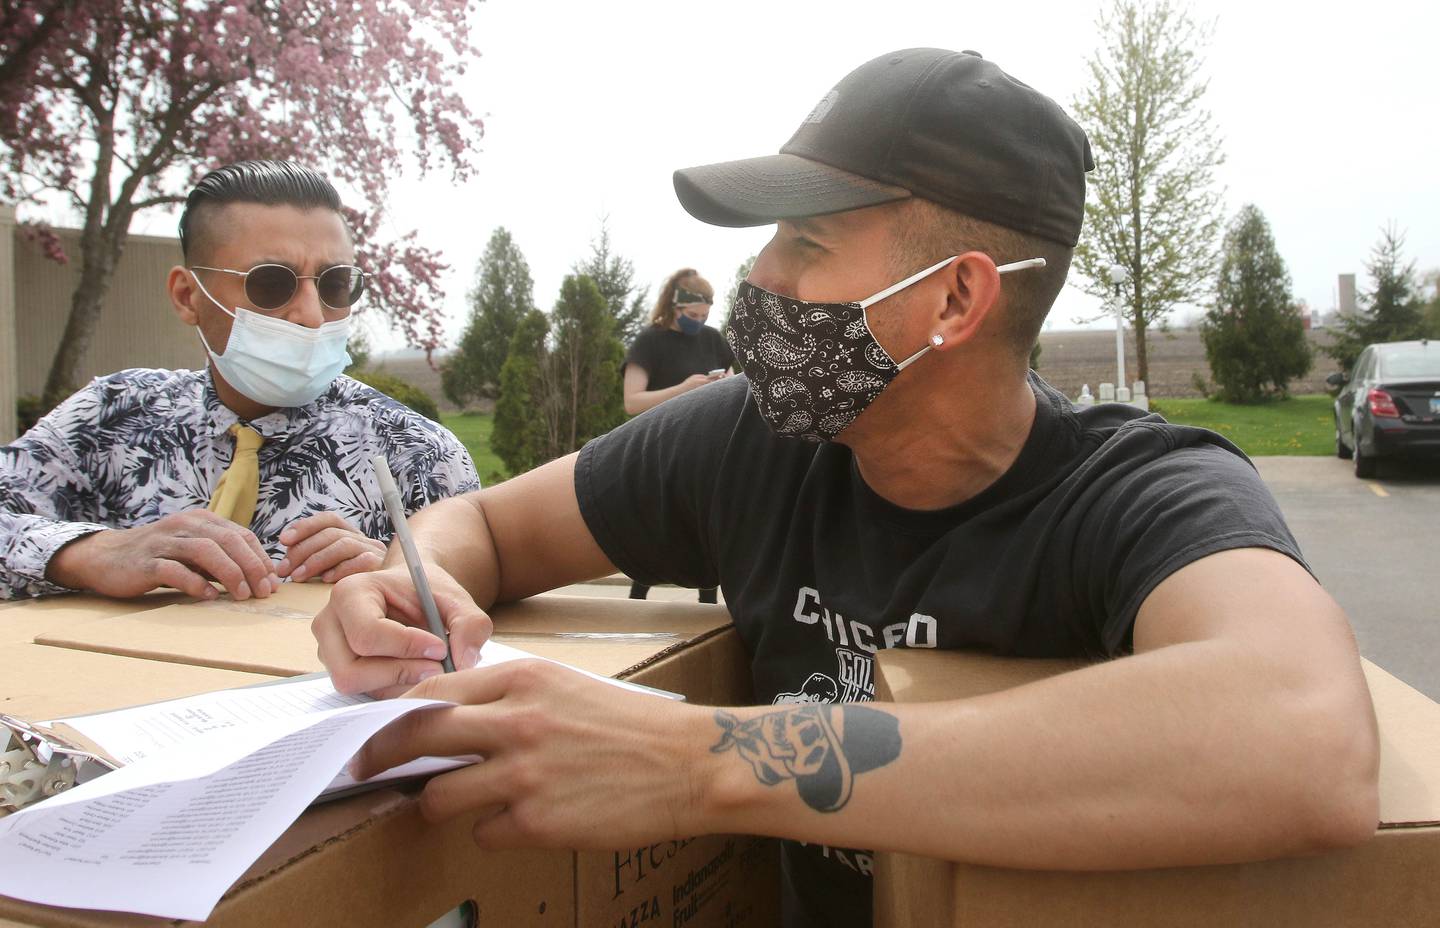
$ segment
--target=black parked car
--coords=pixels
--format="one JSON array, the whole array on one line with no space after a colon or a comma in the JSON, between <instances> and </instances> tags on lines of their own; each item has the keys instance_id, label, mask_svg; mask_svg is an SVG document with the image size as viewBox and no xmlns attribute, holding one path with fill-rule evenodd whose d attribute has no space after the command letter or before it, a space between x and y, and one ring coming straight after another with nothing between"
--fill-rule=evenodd
<instances>
[{"instance_id":1,"label":"black parked car","mask_svg":"<svg viewBox=\"0 0 1440 928\"><path fill-rule=\"evenodd\" d=\"M1339 457L1353 460L1356 477L1374 477L1378 459L1397 456L1440 456L1440 341L1423 340L1372 344L1361 352L1349 380L1341 373L1330 374L1326 382L1341 389L1335 401L1336 451Z\"/></svg>"}]
</instances>

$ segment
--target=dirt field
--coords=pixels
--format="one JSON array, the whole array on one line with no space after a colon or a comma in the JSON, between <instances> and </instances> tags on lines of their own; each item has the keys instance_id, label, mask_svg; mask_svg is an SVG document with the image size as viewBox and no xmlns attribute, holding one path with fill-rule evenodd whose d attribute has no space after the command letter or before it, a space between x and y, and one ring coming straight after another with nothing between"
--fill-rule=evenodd
<instances>
[{"instance_id":1,"label":"dirt field","mask_svg":"<svg viewBox=\"0 0 1440 928\"><path fill-rule=\"evenodd\" d=\"M439 365L443 363L443 354L437 352L434 358L437 368L432 368L426 361L423 353L407 351L373 356L369 364L370 369L384 372L406 381L423 390L437 402L442 412L454 412L458 410L443 393ZM484 410L488 412L493 404L488 404Z\"/></svg>"},{"instance_id":2,"label":"dirt field","mask_svg":"<svg viewBox=\"0 0 1440 928\"><path fill-rule=\"evenodd\" d=\"M1058 331L1041 333L1042 350L1037 369L1048 382L1072 397L1078 395L1082 384L1088 383L1093 394L1101 381L1113 382L1116 376L1114 331ZM1209 379L1209 371L1199 331L1177 329L1168 334L1152 333L1149 339L1149 378L1146 390L1151 397L1196 397L1200 395L1193 385L1194 373ZM1324 377L1337 368L1332 360L1316 348L1313 368L1306 378L1291 385L1292 393L1325 393ZM1127 333L1126 373L1128 381L1137 379L1133 338ZM1323 330L1310 332L1312 347L1327 340Z\"/></svg>"},{"instance_id":3,"label":"dirt field","mask_svg":"<svg viewBox=\"0 0 1440 928\"><path fill-rule=\"evenodd\" d=\"M1082 384L1089 384L1093 394L1101 381L1113 381L1115 377L1114 335L1112 331L1060 331L1041 333L1042 350L1038 370L1048 382L1072 397L1078 395ZM1146 388L1152 397L1199 397L1193 385L1193 375L1197 372L1208 379L1209 371L1198 330L1177 328L1169 334L1153 333L1149 342L1150 378ZM439 371L430 368L419 353L406 352L378 357L371 366L402 378L423 389L439 402L444 412L456 410L443 395ZM1336 368L1335 363L1316 348L1313 366L1309 376L1291 385L1294 393L1325 393L1324 377ZM1127 379L1137 379L1133 338L1127 334ZM1313 346L1326 340L1324 329L1310 333Z\"/></svg>"}]
</instances>

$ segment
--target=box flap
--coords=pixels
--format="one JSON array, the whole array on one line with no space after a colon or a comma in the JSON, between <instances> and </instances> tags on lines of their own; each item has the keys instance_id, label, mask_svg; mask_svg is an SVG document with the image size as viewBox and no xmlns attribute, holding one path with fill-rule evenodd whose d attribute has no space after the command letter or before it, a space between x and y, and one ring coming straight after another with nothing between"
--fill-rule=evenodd
<instances>
[{"instance_id":1,"label":"box flap","mask_svg":"<svg viewBox=\"0 0 1440 928\"><path fill-rule=\"evenodd\" d=\"M877 683L877 698L897 702L921 702L968 698L1014 687L1086 666L1086 661L1066 659L1030 659L999 657L968 651L938 651L901 648L881 651L877 658L880 673Z\"/></svg>"},{"instance_id":2,"label":"box flap","mask_svg":"<svg viewBox=\"0 0 1440 928\"><path fill-rule=\"evenodd\" d=\"M287 677L321 670L309 621L328 599L329 586L289 584L267 599L236 602L227 598L211 602L190 601L118 613L106 606L88 619L69 614L65 623L50 623L34 639L38 645ZM496 640L604 675L617 675L678 644L730 624L730 618L723 606L546 595L495 608Z\"/></svg>"},{"instance_id":3,"label":"box flap","mask_svg":"<svg viewBox=\"0 0 1440 928\"><path fill-rule=\"evenodd\" d=\"M74 622L64 628L53 628L35 637L36 644L78 651L91 651L144 659L283 676L290 676L322 669L309 628L311 616L288 608L272 599L237 604L228 600L207 603L193 602L119 615L106 615Z\"/></svg>"},{"instance_id":4,"label":"box flap","mask_svg":"<svg viewBox=\"0 0 1440 928\"><path fill-rule=\"evenodd\" d=\"M1382 828L1412 827L1440 823L1440 706L1367 660L1362 662L1375 706L1381 741L1380 810ZM901 702L917 702L967 698L1006 689L1085 666L1082 661L1003 658L972 652L893 649L878 654L877 698Z\"/></svg>"},{"instance_id":5,"label":"box flap","mask_svg":"<svg viewBox=\"0 0 1440 928\"><path fill-rule=\"evenodd\" d=\"M94 712L268 681L275 677L206 667L141 660L113 655L62 650L26 643L0 646L0 712L35 721Z\"/></svg>"},{"instance_id":6,"label":"box flap","mask_svg":"<svg viewBox=\"0 0 1440 928\"><path fill-rule=\"evenodd\" d=\"M0 645L32 642L36 635L48 630L64 628L77 621L91 619L103 615L118 615L184 601L189 597L173 592L153 593L131 600L118 600L86 594L69 594L5 602L0 602Z\"/></svg>"},{"instance_id":7,"label":"box flap","mask_svg":"<svg viewBox=\"0 0 1440 928\"><path fill-rule=\"evenodd\" d=\"M1380 774L1380 810L1382 827L1404 827L1440 823L1440 705L1369 661L1362 662L1375 707L1380 736L1381 755Z\"/></svg>"}]
</instances>

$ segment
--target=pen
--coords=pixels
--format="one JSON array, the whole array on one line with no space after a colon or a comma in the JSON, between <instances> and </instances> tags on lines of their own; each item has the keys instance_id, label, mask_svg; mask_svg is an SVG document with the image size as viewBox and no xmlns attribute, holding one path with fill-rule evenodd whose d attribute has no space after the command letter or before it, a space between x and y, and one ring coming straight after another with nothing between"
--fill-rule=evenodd
<instances>
[{"instance_id":1,"label":"pen","mask_svg":"<svg viewBox=\"0 0 1440 928\"><path fill-rule=\"evenodd\" d=\"M448 633L442 621L424 570L419 553L408 525L398 488L384 456L378 455L370 460L381 489L382 498L398 539L430 631L445 643L446 654L441 663L445 672L455 672L455 667L449 653Z\"/></svg>"}]
</instances>

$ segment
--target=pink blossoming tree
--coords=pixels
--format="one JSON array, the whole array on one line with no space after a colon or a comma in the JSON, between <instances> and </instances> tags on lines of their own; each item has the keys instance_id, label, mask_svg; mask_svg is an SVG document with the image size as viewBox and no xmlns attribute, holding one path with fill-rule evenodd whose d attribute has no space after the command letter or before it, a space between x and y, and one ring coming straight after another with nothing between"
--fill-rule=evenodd
<instances>
[{"instance_id":1,"label":"pink blossoming tree","mask_svg":"<svg viewBox=\"0 0 1440 928\"><path fill-rule=\"evenodd\" d=\"M407 158L421 171L444 169L459 183L467 177L483 126L461 97L455 82L477 53L468 22L477 0L47 0L7 0L0 24L0 196L22 203L60 199L84 217L78 257L80 274L66 328L42 396L48 407L72 391L133 217L142 210L179 203L198 176L217 166L246 158L286 158L313 166L355 192L347 217L356 235L358 262L373 274L374 301L415 346L433 350L441 338L439 274L445 269L437 252L418 245L414 232L388 239L380 233L388 188Z\"/></svg>"}]
</instances>

